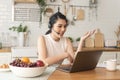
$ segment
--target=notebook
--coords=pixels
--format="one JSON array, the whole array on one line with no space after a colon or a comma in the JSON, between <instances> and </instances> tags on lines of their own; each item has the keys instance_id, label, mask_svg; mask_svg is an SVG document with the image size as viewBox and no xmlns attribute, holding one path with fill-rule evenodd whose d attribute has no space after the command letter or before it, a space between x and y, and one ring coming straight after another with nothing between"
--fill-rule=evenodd
<instances>
[{"instance_id":1,"label":"notebook","mask_svg":"<svg viewBox=\"0 0 120 80\"><path fill-rule=\"evenodd\" d=\"M82 51L78 52L72 65L61 65L57 67L57 69L63 71L72 73L75 72L85 71L95 69L96 66L99 60L102 53L103 52L99 50L95 50L93 51Z\"/></svg>"}]
</instances>

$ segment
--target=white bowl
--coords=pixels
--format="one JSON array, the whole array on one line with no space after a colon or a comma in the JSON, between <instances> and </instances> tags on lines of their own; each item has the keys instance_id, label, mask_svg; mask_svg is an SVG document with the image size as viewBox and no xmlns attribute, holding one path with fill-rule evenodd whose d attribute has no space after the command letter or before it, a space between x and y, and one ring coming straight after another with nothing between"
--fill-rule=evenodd
<instances>
[{"instance_id":1,"label":"white bowl","mask_svg":"<svg viewBox=\"0 0 120 80\"><path fill-rule=\"evenodd\" d=\"M10 65L10 67L9 65L10 69L13 73L14 74L17 76L22 77L33 77L41 75L46 69L47 67L47 65L43 66L45 67L28 67L30 68L26 67L18 67Z\"/></svg>"}]
</instances>

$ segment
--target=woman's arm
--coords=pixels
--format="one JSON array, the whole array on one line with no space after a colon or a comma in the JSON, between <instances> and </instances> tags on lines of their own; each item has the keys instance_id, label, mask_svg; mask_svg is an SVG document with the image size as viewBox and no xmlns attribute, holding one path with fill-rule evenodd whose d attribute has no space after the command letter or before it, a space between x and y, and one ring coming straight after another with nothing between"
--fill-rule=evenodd
<instances>
[{"instance_id":1,"label":"woman's arm","mask_svg":"<svg viewBox=\"0 0 120 80\"><path fill-rule=\"evenodd\" d=\"M66 52L60 54L52 57L47 57L47 52L45 40L43 36L40 36L38 40L38 58L43 60L47 63L49 64L47 65L51 65L57 63L57 62L66 58L70 55Z\"/></svg>"},{"instance_id":2,"label":"woman's arm","mask_svg":"<svg viewBox=\"0 0 120 80\"><path fill-rule=\"evenodd\" d=\"M86 39L95 33L96 30L91 30L93 31L87 31L89 32L85 33L85 35L81 37L77 50L75 53L75 57L77 53L77 52L82 51L83 44Z\"/></svg>"},{"instance_id":3,"label":"woman's arm","mask_svg":"<svg viewBox=\"0 0 120 80\"><path fill-rule=\"evenodd\" d=\"M72 43L70 40L70 39L67 38L67 51L69 54L68 60L72 63L74 58L74 51Z\"/></svg>"},{"instance_id":4,"label":"woman's arm","mask_svg":"<svg viewBox=\"0 0 120 80\"><path fill-rule=\"evenodd\" d=\"M91 31L90 31L85 34L85 35L81 37L78 47L76 52L74 52L73 46L70 40L68 38L67 41L67 53L69 53L69 55L68 60L72 63L73 62L75 57L77 53L77 52L82 50L83 44L85 40L86 39L90 36L94 34L95 30Z\"/></svg>"}]
</instances>

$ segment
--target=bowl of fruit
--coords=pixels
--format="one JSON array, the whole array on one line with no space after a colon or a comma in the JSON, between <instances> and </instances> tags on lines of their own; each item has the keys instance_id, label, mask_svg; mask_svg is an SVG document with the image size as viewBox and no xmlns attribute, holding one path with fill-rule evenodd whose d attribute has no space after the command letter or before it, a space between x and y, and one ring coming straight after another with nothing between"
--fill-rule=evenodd
<instances>
[{"instance_id":1,"label":"bowl of fruit","mask_svg":"<svg viewBox=\"0 0 120 80\"><path fill-rule=\"evenodd\" d=\"M41 60L37 60L33 62L31 62L29 58L25 57L23 58L19 59L21 58L17 58L10 63L9 65L10 69L13 73L14 74L17 76L22 77L35 77L41 75L46 69L48 65L44 62Z\"/></svg>"}]
</instances>

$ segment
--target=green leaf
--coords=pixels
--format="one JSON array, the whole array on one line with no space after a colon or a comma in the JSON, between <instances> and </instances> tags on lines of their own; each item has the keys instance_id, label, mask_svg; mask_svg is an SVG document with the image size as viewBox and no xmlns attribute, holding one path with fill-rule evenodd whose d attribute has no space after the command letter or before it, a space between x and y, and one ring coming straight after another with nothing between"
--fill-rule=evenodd
<instances>
[{"instance_id":1,"label":"green leaf","mask_svg":"<svg viewBox=\"0 0 120 80\"><path fill-rule=\"evenodd\" d=\"M68 37L68 40L69 38L71 42L73 42L73 38L72 37Z\"/></svg>"},{"instance_id":2,"label":"green leaf","mask_svg":"<svg viewBox=\"0 0 120 80\"><path fill-rule=\"evenodd\" d=\"M79 36L76 40L76 41L80 41L80 37Z\"/></svg>"},{"instance_id":3,"label":"green leaf","mask_svg":"<svg viewBox=\"0 0 120 80\"><path fill-rule=\"evenodd\" d=\"M39 19L41 25L42 22L42 14L45 14L46 7L47 5L45 0L36 0L39 6L40 12L40 21Z\"/></svg>"},{"instance_id":4,"label":"green leaf","mask_svg":"<svg viewBox=\"0 0 120 80\"><path fill-rule=\"evenodd\" d=\"M25 26L24 25L23 32L26 32L28 28L29 27Z\"/></svg>"},{"instance_id":5,"label":"green leaf","mask_svg":"<svg viewBox=\"0 0 120 80\"><path fill-rule=\"evenodd\" d=\"M28 31L28 27L27 26L23 26L21 23L18 27L13 26L9 28L9 30L16 31L19 33L20 32L27 32Z\"/></svg>"}]
</instances>

